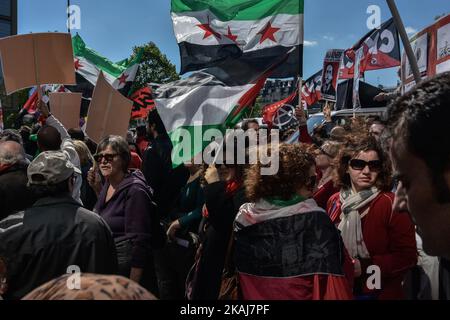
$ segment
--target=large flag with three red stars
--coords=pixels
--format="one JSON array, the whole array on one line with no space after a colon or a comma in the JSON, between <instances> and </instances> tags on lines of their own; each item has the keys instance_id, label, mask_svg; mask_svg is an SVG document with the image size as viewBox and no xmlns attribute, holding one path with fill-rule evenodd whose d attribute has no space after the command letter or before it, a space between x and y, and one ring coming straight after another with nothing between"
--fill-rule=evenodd
<instances>
[{"instance_id":1,"label":"large flag with three red stars","mask_svg":"<svg viewBox=\"0 0 450 320\"><path fill-rule=\"evenodd\" d=\"M181 73L198 70L208 67L220 67L224 69L236 60L246 61L250 72L265 70L273 59L284 55L288 52L292 52L288 60L270 76L274 78L297 76L302 74L303 30L303 18L304 0L201 0L172 0L172 17L175 35L180 48L181 60Z\"/></svg>"}]
</instances>

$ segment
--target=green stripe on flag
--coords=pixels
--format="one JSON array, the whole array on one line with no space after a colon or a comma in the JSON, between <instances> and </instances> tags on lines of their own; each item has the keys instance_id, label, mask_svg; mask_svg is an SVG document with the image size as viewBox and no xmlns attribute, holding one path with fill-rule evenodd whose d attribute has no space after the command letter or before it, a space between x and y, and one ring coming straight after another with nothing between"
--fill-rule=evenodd
<instances>
[{"instance_id":1,"label":"green stripe on flag","mask_svg":"<svg viewBox=\"0 0 450 320\"><path fill-rule=\"evenodd\" d=\"M222 21L239 20L259 20L264 18L281 14L290 14L294 15L303 14L304 10L304 0L172 0L172 12L177 13L185 13L199 11L209 10Z\"/></svg>"},{"instance_id":2,"label":"green stripe on flag","mask_svg":"<svg viewBox=\"0 0 450 320\"><path fill-rule=\"evenodd\" d=\"M169 133L169 135L173 145L172 158L173 167L175 168L184 163L192 162L193 158L203 152L206 147L212 142L210 141L203 141L203 136L206 131L212 129L216 129L220 131L224 136L226 129L223 124L217 125L188 126L181 127ZM188 135L189 141L185 141L183 144L182 132L184 131Z\"/></svg>"},{"instance_id":3,"label":"green stripe on flag","mask_svg":"<svg viewBox=\"0 0 450 320\"><path fill-rule=\"evenodd\" d=\"M107 59L108 58L103 57L93 50L87 47L81 37L77 33L72 39L73 48L75 57L80 57L84 58L94 65L99 69L108 74L116 78L120 77L124 72L132 66L140 62L142 55L140 52L133 60L126 59L121 61L117 63L114 63Z\"/></svg>"}]
</instances>

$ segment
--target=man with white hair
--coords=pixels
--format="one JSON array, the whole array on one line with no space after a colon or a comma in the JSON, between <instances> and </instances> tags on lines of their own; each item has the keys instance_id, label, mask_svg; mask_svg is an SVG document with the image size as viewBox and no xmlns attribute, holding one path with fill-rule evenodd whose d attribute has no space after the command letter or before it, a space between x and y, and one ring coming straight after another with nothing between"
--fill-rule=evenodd
<instances>
[{"instance_id":1,"label":"man with white hair","mask_svg":"<svg viewBox=\"0 0 450 320\"><path fill-rule=\"evenodd\" d=\"M20 299L36 288L53 279L63 274L81 273L112 274L117 273L117 260L115 247L111 231L105 221L95 213L83 208L80 203L74 200L72 196L74 187L75 175L80 173L79 169L74 166L67 155L61 151L49 151L41 153L27 168L28 185L37 200L29 209L16 213L0 221L0 255L6 262L8 286L4 297L7 301Z\"/></svg>"},{"instance_id":2,"label":"man with white hair","mask_svg":"<svg viewBox=\"0 0 450 320\"><path fill-rule=\"evenodd\" d=\"M0 221L16 211L20 211L25 209L33 204L33 198L27 187L27 162L24 149L19 143L12 141L8 141L4 142L0 142L0 197L1 201L0 210Z\"/></svg>"}]
</instances>

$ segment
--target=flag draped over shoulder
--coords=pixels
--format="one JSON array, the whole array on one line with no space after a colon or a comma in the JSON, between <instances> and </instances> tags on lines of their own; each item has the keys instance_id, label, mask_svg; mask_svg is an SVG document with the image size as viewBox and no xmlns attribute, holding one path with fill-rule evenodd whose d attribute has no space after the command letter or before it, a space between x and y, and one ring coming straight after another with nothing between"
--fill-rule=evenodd
<instances>
[{"instance_id":1,"label":"flag draped over shoulder","mask_svg":"<svg viewBox=\"0 0 450 320\"><path fill-rule=\"evenodd\" d=\"M294 49L288 60L270 76L274 78L302 75L303 29L303 18L304 0L205 0L201 1L189 0L172 0L172 17L175 35L180 48L181 60L181 73L198 70L213 66L220 66L225 69L221 64L240 59L250 64L249 68L261 68L258 64L264 64L271 59L281 56Z\"/></svg>"}]
</instances>

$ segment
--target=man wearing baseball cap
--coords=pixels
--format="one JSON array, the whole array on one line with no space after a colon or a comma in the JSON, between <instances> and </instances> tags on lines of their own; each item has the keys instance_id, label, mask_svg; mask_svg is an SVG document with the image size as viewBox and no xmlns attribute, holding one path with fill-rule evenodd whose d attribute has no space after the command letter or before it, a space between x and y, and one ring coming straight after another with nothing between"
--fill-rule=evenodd
<instances>
[{"instance_id":1,"label":"man wearing baseball cap","mask_svg":"<svg viewBox=\"0 0 450 320\"><path fill-rule=\"evenodd\" d=\"M40 154L29 166L27 171L29 188L38 201L31 208L11 216L0 222L0 256L4 258L8 267L8 289L4 297L8 299L19 299L39 286L63 274L75 272L104 274L114 274L117 269L117 261L114 244L110 230L104 221L96 214L83 208L71 195L73 190L74 177L79 171L72 163L64 152L58 151L48 151Z\"/></svg>"}]
</instances>

